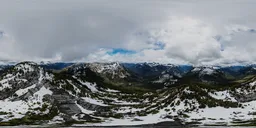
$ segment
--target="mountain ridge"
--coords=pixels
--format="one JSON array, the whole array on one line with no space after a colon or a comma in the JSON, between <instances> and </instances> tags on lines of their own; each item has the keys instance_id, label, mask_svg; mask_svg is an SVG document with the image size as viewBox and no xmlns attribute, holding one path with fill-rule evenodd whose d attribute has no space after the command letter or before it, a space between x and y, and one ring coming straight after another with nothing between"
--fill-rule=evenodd
<instances>
[{"instance_id":1,"label":"mountain ridge","mask_svg":"<svg viewBox=\"0 0 256 128\"><path fill-rule=\"evenodd\" d=\"M57 71L46 66L31 62L22 62L6 68L0 76L0 125L31 125L35 124L87 126L108 126L153 124L167 121L177 125L187 125L191 124L196 125L242 125L245 121L249 125L253 125L255 121L254 119L256 102L255 95L256 97L256 74L248 74L244 77L233 79L225 85L219 85L217 79L211 79L203 77L205 75L213 75L212 78L217 78L214 72L221 73L217 68L201 67L200 70L194 68L187 72L193 76L184 74L179 77L174 77L176 71L182 71L176 66L170 65L166 67L162 65L156 64L148 66L144 64L146 75L139 75L116 63L100 64L98 63L94 65L86 63L81 63L69 65L62 69ZM129 73L124 77L112 77L113 74L117 76L124 73ZM223 114L217 115L215 113L222 110ZM155 82L156 78L163 81L159 82ZM173 77L165 75L173 73ZM221 75L225 80L229 79ZM211 80L215 81L216 83L211 82Z\"/></svg>"}]
</instances>

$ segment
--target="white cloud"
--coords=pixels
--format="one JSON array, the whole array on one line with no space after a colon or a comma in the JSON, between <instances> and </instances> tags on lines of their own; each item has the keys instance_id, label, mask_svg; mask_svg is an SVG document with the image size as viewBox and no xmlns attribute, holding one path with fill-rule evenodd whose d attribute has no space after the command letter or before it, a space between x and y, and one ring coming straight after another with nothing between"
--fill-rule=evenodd
<instances>
[{"instance_id":1,"label":"white cloud","mask_svg":"<svg viewBox=\"0 0 256 128\"><path fill-rule=\"evenodd\" d=\"M235 25L228 25L224 24L217 27L209 23L206 23L198 19L194 19L190 17L172 17L166 23L159 26L155 26L152 28L145 28L143 30L136 32L135 36L131 42L127 42L127 47L133 50L137 50L137 54L128 55L118 54L114 55L110 55L106 52L102 52L98 57L97 55L92 53L91 55L95 55L96 60L101 62L101 58L110 61L142 62L148 61L155 62L181 64L208 65L218 65L247 64L254 63L256 58L256 52L255 33L250 32L252 29L246 26L234 24ZM164 48L160 50L155 50L156 46L152 44L155 42L161 42L165 44ZM216 29L218 28L225 28L223 29ZM90 57L87 59L92 60ZM215 37L218 36L218 39Z\"/></svg>"},{"instance_id":2,"label":"white cloud","mask_svg":"<svg viewBox=\"0 0 256 128\"><path fill-rule=\"evenodd\" d=\"M252 0L236 0L214 1L204 0L200 1L196 0L186 1L141 1L133 0L120 2L115 0L106 2L98 0L90 1L79 0L73 1L66 0L44 1L16 1L2 0L0 7L0 30L4 31L7 36L3 37L0 36L0 60L42 60L65 61L112 61L135 62L152 61L165 63L188 64L193 64L197 65L206 64L222 64L255 63L256 59L256 51L255 34L256 23L255 9L256 1ZM119 48L137 51L135 54L119 54L111 55L107 53L113 48ZM156 43L164 44L160 48Z\"/></svg>"}]
</instances>

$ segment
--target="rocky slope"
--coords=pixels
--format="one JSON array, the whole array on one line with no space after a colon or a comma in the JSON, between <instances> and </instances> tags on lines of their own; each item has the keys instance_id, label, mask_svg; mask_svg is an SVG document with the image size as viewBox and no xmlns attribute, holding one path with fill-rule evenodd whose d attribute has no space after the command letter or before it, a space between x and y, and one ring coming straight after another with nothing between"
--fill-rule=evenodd
<instances>
[{"instance_id":1,"label":"rocky slope","mask_svg":"<svg viewBox=\"0 0 256 128\"><path fill-rule=\"evenodd\" d=\"M146 84L143 80L148 80L145 76L139 75L122 64L116 63L82 63L70 65L59 71L49 69L32 62L23 62L3 70L0 79L0 125L29 125L40 124L56 125L97 126L130 125L138 125L165 122L172 122L173 125L187 125L191 124L202 125L251 125L255 124L256 106L256 75L252 74L234 79L225 86L219 86L217 83L200 81L205 79L204 75L210 76L214 78L216 74L222 74L224 73L216 69L202 67L198 69L192 69L187 73L183 73L179 76L176 74L177 81L170 86L165 86L164 83L157 83L163 87L157 90L154 88L145 88ZM160 67L159 69L148 72L156 76L160 79L167 74L175 74L174 72L183 71L174 66ZM140 82L141 85L135 86L131 84ZM153 68L158 65L149 65ZM196 74L191 77L191 73Z\"/></svg>"}]
</instances>

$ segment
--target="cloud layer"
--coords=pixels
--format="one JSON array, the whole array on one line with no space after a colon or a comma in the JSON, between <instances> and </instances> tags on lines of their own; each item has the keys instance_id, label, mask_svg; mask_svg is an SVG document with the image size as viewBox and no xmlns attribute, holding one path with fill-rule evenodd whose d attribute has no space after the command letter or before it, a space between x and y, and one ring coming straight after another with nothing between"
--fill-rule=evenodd
<instances>
[{"instance_id":1,"label":"cloud layer","mask_svg":"<svg viewBox=\"0 0 256 128\"><path fill-rule=\"evenodd\" d=\"M16 61L29 60L42 61L40 60L59 61L111 61L134 62L155 62L181 64L208 65L250 64L256 62L256 22L255 9L256 1L252 0L234 0L216 1L204 0L200 1L196 0L187 1L183 0L179 1L141 1L133 0L121 2L117 0L107 1L96 0L92 1L76 0L77 1L63 0L56 0L52 1L48 0L40 1L29 0L25 1L13 0L14 1L2 0L0 6L0 60ZM123 52L116 52L117 48Z\"/></svg>"}]
</instances>

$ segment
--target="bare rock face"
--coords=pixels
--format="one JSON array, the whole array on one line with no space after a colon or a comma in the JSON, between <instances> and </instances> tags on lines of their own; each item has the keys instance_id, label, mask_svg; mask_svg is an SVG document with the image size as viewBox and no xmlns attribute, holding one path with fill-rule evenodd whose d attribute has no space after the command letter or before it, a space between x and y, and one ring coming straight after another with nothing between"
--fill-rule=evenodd
<instances>
[{"instance_id":1,"label":"bare rock face","mask_svg":"<svg viewBox=\"0 0 256 128\"><path fill-rule=\"evenodd\" d=\"M54 104L57 105L60 111L60 112L64 113L68 115L73 115L81 113L81 112L80 108L76 105L76 99L71 97L67 95L53 95L52 97L54 100Z\"/></svg>"},{"instance_id":2,"label":"bare rock face","mask_svg":"<svg viewBox=\"0 0 256 128\"><path fill-rule=\"evenodd\" d=\"M81 124L98 123L102 124L112 122L116 123L121 120L136 124L154 121L153 123L160 125L176 125L168 121L178 121L179 125L194 122L204 123L208 121L213 122L227 122L231 119L237 120L240 119L248 120L253 117L253 113L256 109L253 103L256 99L255 83L256 77L249 78L251 80L244 80L246 84L223 88L218 86L211 86L199 81L188 83L184 80L184 84L162 88L158 90L151 90L149 91L144 88L134 88L125 84L121 86L116 86L110 82L119 82L119 84L130 75L119 63L110 63L104 64L100 63L84 64L71 66L63 70L57 72L45 70L45 69L32 62L23 62L12 67L5 71L0 76L0 122L9 123L19 123L16 125L29 124L56 123L74 122ZM216 113L220 111L228 115L227 117L213 118L209 117L206 112ZM168 72L164 72L159 78L171 79L171 76L167 76ZM212 75L212 70L203 70L208 75ZM189 76L188 80L196 78ZM162 121L168 122L158 123Z\"/></svg>"},{"instance_id":3,"label":"bare rock face","mask_svg":"<svg viewBox=\"0 0 256 128\"><path fill-rule=\"evenodd\" d=\"M256 93L252 93L250 94L240 95L237 97L236 97L239 102L248 102L256 100Z\"/></svg>"},{"instance_id":4,"label":"bare rock face","mask_svg":"<svg viewBox=\"0 0 256 128\"><path fill-rule=\"evenodd\" d=\"M80 107L79 109L78 106L74 103L65 103L67 104L63 104L59 105L59 109L61 113L62 112L66 114L71 116L72 115L78 114L81 113Z\"/></svg>"},{"instance_id":5,"label":"bare rock face","mask_svg":"<svg viewBox=\"0 0 256 128\"><path fill-rule=\"evenodd\" d=\"M114 63L88 63L87 66L93 71L100 74L101 75L111 80L120 79L126 78L127 77L131 75L126 71L126 70L121 64L117 62L112 62Z\"/></svg>"},{"instance_id":6,"label":"bare rock face","mask_svg":"<svg viewBox=\"0 0 256 128\"><path fill-rule=\"evenodd\" d=\"M2 79L0 79L0 91L5 92L7 93L0 93L0 98L1 100L17 95L14 93L20 89L24 89L28 87L33 85L37 85L41 83L40 77L44 77L42 76L45 75L43 69L39 67L35 64L34 63L24 62L25 63L20 63L4 72L2 76ZM39 81L40 79L40 83ZM27 95L29 95L28 93Z\"/></svg>"},{"instance_id":7,"label":"bare rock face","mask_svg":"<svg viewBox=\"0 0 256 128\"><path fill-rule=\"evenodd\" d=\"M81 98L80 97L77 101L77 103L83 107L84 108L88 110L95 111L105 112L110 110L110 108L106 106L102 106L94 104L87 102Z\"/></svg>"}]
</instances>

